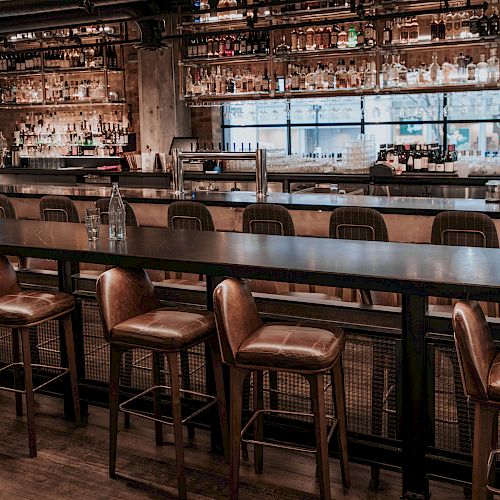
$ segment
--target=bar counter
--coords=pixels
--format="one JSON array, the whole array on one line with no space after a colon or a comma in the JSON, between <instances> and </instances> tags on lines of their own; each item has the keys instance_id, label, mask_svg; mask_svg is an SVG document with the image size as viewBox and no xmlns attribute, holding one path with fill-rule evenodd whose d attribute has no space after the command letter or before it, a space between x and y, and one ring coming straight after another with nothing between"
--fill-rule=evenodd
<instances>
[{"instance_id":1,"label":"bar counter","mask_svg":"<svg viewBox=\"0 0 500 500\"><path fill-rule=\"evenodd\" d=\"M384 214L395 214L432 216L444 211L467 211L484 213L493 218L500 218L500 203L489 203L479 199L444 198L399 197L315 194L270 193L265 200L258 200L259 203L269 203L282 205L291 210L321 210L330 211L339 207L368 207L373 208ZM179 200L191 200L200 202L208 206L243 208L257 201L255 193L242 191L220 192L197 191L180 195L174 194L171 190L147 188L120 188L121 194L129 203L139 204L141 203L166 205ZM0 193L13 198L40 198L45 195L63 195L79 201L95 201L100 198L109 197L111 193L111 187L95 186L78 187L68 186L38 185L0 185Z\"/></svg>"},{"instance_id":2,"label":"bar counter","mask_svg":"<svg viewBox=\"0 0 500 500\"><path fill-rule=\"evenodd\" d=\"M436 459L431 450L434 446L433 391L427 367L430 359L427 351L430 340L428 336L427 295L500 301L500 262L497 258L498 250L494 249L413 245L390 243L209 232L176 231L156 228L131 228L125 241L111 241L104 237L94 242L87 241L85 227L79 224L2 220L0 224L0 252L12 255L57 259L59 266L59 288L64 291L75 293L72 277L72 263L84 262L135 267L144 267L205 274L207 278L207 307L211 308L212 291L220 276L228 276L358 288L402 293L401 332L401 350L397 362L401 369L401 406L397 416L399 422L401 453L396 451L397 461L391 465L403 468L403 495L428 498L428 475L437 472L428 465ZM80 322L74 333L81 337L84 333Z\"/></svg>"}]
</instances>

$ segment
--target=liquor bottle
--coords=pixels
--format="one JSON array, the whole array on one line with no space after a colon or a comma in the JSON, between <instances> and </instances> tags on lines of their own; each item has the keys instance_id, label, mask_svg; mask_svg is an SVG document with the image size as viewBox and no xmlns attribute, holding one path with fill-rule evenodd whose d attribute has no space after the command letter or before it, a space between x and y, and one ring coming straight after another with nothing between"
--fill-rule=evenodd
<instances>
[{"instance_id":1,"label":"liquor bottle","mask_svg":"<svg viewBox=\"0 0 500 500\"><path fill-rule=\"evenodd\" d=\"M337 47L342 49L348 47L348 35L346 31L345 30L344 26L342 26L338 34L338 38Z\"/></svg>"},{"instance_id":2,"label":"liquor bottle","mask_svg":"<svg viewBox=\"0 0 500 500\"><path fill-rule=\"evenodd\" d=\"M460 38L466 39L471 37L470 28L470 16L468 11L464 11L461 15L461 29Z\"/></svg>"},{"instance_id":3,"label":"liquor bottle","mask_svg":"<svg viewBox=\"0 0 500 500\"><path fill-rule=\"evenodd\" d=\"M440 19L438 25L438 36L439 40L445 40L446 38L446 24L442 15L441 14Z\"/></svg>"},{"instance_id":4,"label":"liquor bottle","mask_svg":"<svg viewBox=\"0 0 500 500\"><path fill-rule=\"evenodd\" d=\"M290 47L291 51L297 51L298 49L298 34L295 28L291 30L291 42Z\"/></svg>"},{"instance_id":5,"label":"liquor bottle","mask_svg":"<svg viewBox=\"0 0 500 500\"><path fill-rule=\"evenodd\" d=\"M420 26L417 17L413 17L413 18L410 23L409 42L410 43L418 43L420 34Z\"/></svg>"},{"instance_id":6,"label":"liquor bottle","mask_svg":"<svg viewBox=\"0 0 500 500\"><path fill-rule=\"evenodd\" d=\"M347 46L350 48L355 48L357 45L357 32L353 24L352 23L348 31L347 38L348 39Z\"/></svg>"},{"instance_id":7,"label":"liquor bottle","mask_svg":"<svg viewBox=\"0 0 500 500\"><path fill-rule=\"evenodd\" d=\"M413 157L413 167L414 171L421 171L422 169L422 155L421 148L420 144L417 144L415 150Z\"/></svg>"},{"instance_id":8,"label":"liquor bottle","mask_svg":"<svg viewBox=\"0 0 500 500\"><path fill-rule=\"evenodd\" d=\"M365 33L361 24L358 33L357 31L357 36L356 45L360 47L364 47L365 45L366 40Z\"/></svg>"},{"instance_id":9,"label":"liquor bottle","mask_svg":"<svg viewBox=\"0 0 500 500\"><path fill-rule=\"evenodd\" d=\"M490 25L488 16L487 16L485 11L483 8L482 15L479 19L479 36L488 36L489 34L489 29Z\"/></svg>"},{"instance_id":10,"label":"liquor bottle","mask_svg":"<svg viewBox=\"0 0 500 500\"><path fill-rule=\"evenodd\" d=\"M453 15L450 11L445 15L446 35L446 39L452 39L453 37Z\"/></svg>"},{"instance_id":11,"label":"liquor bottle","mask_svg":"<svg viewBox=\"0 0 500 500\"><path fill-rule=\"evenodd\" d=\"M462 25L462 17L460 13L456 11L453 15L453 30L452 35L453 39L458 39L461 37Z\"/></svg>"},{"instance_id":12,"label":"liquor bottle","mask_svg":"<svg viewBox=\"0 0 500 500\"><path fill-rule=\"evenodd\" d=\"M401 26L399 42L403 44L405 44L409 43L410 38L411 24L410 18L405 18Z\"/></svg>"},{"instance_id":13,"label":"liquor bottle","mask_svg":"<svg viewBox=\"0 0 500 500\"><path fill-rule=\"evenodd\" d=\"M389 54L384 54L384 63L383 63L381 68L380 85L381 88L387 88L389 85L390 69L390 65L388 61Z\"/></svg>"},{"instance_id":14,"label":"liquor bottle","mask_svg":"<svg viewBox=\"0 0 500 500\"><path fill-rule=\"evenodd\" d=\"M480 29L480 25L479 18L477 15L476 11L472 11L474 12L470 18L470 33L472 37L478 37L479 35Z\"/></svg>"},{"instance_id":15,"label":"liquor bottle","mask_svg":"<svg viewBox=\"0 0 500 500\"><path fill-rule=\"evenodd\" d=\"M430 81L432 85L436 85L438 83L438 79L440 68L438 63L437 62L437 54L434 52L432 55L432 62L429 67L429 75Z\"/></svg>"},{"instance_id":16,"label":"liquor bottle","mask_svg":"<svg viewBox=\"0 0 500 500\"><path fill-rule=\"evenodd\" d=\"M386 164L387 162L387 153L386 146L385 144L381 144L380 149L378 153L376 164Z\"/></svg>"},{"instance_id":17,"label":"liquor bottle","mask_svg":"<svg viewBox=\"0 0 500 500\"><path fill-rule=\"evenodd\" d=\"M434 16L431 22L431 40L436 41L434 40L439 40L439 23L436 16Z\"/></svg>"},{"instance_id":18,"label":"liquor bottle","mask_svg":"<svg viewBox=\"0 0 500 500\"><path fill-rule=\"evenodd\" d=\"M445 172L445 156L441 153L440 149L441 148L437 149L436 154L435 172Z\"/></svg>"},{"instance_id":19,"label":"liquor bottle","mask_svg":"<svg viewBox=\"0 0 500 500\"><path fill-rule=\"evenodd\" d=\"M298 46L299 50L306 50L307 46L307 35L305 31L301 28L298 34Z\"/></svg>"},{"instance_id":20,"label":"liquor bottle","mask_svg":"<svg viewBox=\"0 0 500 500\"><path fill-rule=\"evenodd\" d=\"M348 88L348 78L344 60L340 59L338 63L336 73L335 72L336 88L339 89L344 89Z\"/></svg>"},{"instance_id":21,"label":"liquor bottle","mask_svg":"<svg viewBox=\"0 0 500 500\"><path fill-rule=\"evenodd\" d=\"M407 170L407 166L408 158L406 154L406 145L405 148L401 148L399 153L398 156L398 169L402 172L408 171Z\"/></svg>"},{"instance_id":22,"label":"liquor bottle","mask_svg":"<svg viewBox=\"0 0 500 500\"><path fill-rule=\"evenodd\" d=\"M461 52L457 58L458 76L457 82L462 83L466 82L467 78L466 63L466 59L462 52Z\"/></svg>"},{"instance_id":23,"label":"liquor bottle","mask_svg":"<svg viewBox=\"0 0 500 500\"><path fill-rule=\"evenodd\" d=\"M494 7L493 12L489 19L489 35L492 36L497 36L500 32L500 22L497 9L498 8Z\"/></svg>"},{"instance_id":24,"label":"liquor bottle","mask_svg":"<svg viewBox=\"0 0 500 500\"><path fill-rule=\"evenodd\" d=\"M480 60L477 65L476 71L477 77L477 82L480 84L484 84L488 83L488 69L489 67L484 53L483 53L481 54L480 55Z\"/></svg>"},{"instance_id":25,"label":"liquor bottle","mask_svg":"<svg viewBox=\"0 0 500 500\"><path fill-rule=\"evenodd\" d=\"M427 145L423 145L421 152L421 169L422 171L426 171L428 170L429 156L428 146Z\"/></svg>"},{"instance_id":26,"label":"liquor bottle","mask_svg":"<svg viewBox=\"0 0 500 500\"><path fill-rule=\"evenodd\" d=\"M349 64L349 68L347 74L348 74L347 79L348 77L348 87L351 88L356 88L359 86L358 83L358 73L356 69L355 62L354 60L350 60Z\"/></svg>"},{"instance_id":27,"label":"liquor bottle","mask_svg":"<svg viewBox=\"0 0 500 500\"><path fill-rule=\"evenodd\" d=\"M330 32L330 47L335 48L338 46L338 40L339 30L338 26L334 25L333 25Z\"/></svg>"},{"instance_id":28,"label":"liquor bottle","mask_svg":"<svg viewBox=\"0 0 500 500\"><path fill-rule=\"evenodd\" d=\"M365 46L368 47L372 47L376 46L376 31L374 26L372 22L368 21L364 28L365 38Z\"/></svg>"},{"instance_id":29,"label":"liquor bottle","mask_svg":"<svg viewBox=\"0 0 500 500\"><path fill-rule=\"evenodd\" d=\"M428 172L435 172L436 170L436 162L437 158L436 153L437 153L435 144L431 144L430 149L428 153Z\"/></svg>"},{"instance_id":30,"label":"liquor bottle","mask_svg":"<svg viewBox=\"0 0 500 500\"><path fill-rule=\"evenodd\" d=\"M317 50L322 49L322 37L323 33L322 32L323 28L321 28L317 27L317 28L314 32L314 48Z\"/></svg>"},{"instance_id":31,"label":"liquor bottle","mask_svg":"<svg viewBox=\"0 0 500 500\"><path fill-rule=\"evenodd\" d=\"M475 83L476 81L476 68L477 70L476 63L475 65L471 58L471 60L467 66L467 83Z\"/></svg>"},{"instance_id":32,"label":"liquor bottle","mask_svg":"<svg viewBox=\"0 0 500 500\"><path fill-rule=\"evenodd\" d=\"M500 75L499 60L497 56L497 48L490 48L490 57L488 60L488 83L498 83Z\"/></svg>"},{"instance_id":33,"label":"liquor bottle","mask_svg":"<svg viewBox=\"0 0 500 500\"><path fill-rule=\"evenodd\" d=\"M391 24L389 20L386 20L386 23L383 32L383 42L382 40L383 45L391 45L392 43L392 33Z\"/></svg>"},{"instance_id":34,"label":"liquor bottle","mask_svg":"<svg viewBox=\"0 0 500 500\"><path fill-rule=\"evenodd\" d=\"M444 171L447 173L453 173L455 164L452 152L453 150L453 146L449 145L448 150L444 159Z\"/></svg>"},{"instance_id":35,"label":"liquor bottle","mask_svg":"<svg viewBox=\"0 0 500 500\"><path fill-rule=\"evenodd\" d=\"M306 50L314 50L315 48L314 39L315 31L314 33L314 28L311 26L309 26L306 31Z\"/></svg>"},{"instance_id":36,"label":"liquor bottle","mask_svg":"<svg viewBox=\"0 0 500 500\"><path fill-rule=\"evenodd\" d=\"M321 45L323 49L327 49L330 48L331 32L331 28L328 26L326 26L322 28L322 38Z\"/></svg>"}]
</instances>

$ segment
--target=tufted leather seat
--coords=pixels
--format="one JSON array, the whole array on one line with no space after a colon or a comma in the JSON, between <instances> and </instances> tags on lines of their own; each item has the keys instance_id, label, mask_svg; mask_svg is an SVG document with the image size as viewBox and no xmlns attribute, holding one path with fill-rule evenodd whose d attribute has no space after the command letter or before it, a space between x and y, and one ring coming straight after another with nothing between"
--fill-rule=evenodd
<instances>
[{"instance_id":1,"label":"tufted leather seat","mask_svg":"<svg viewBox=\"0 0 500 500\"><path fill-rule=\"evenodd\" d=\"M455 304L452 318L455 342L464 392L475 403L474 418L472 493L472 499L477 500L489 499L491 492L500 493L488 486L488 475L494 476L494 466L492 471L488 471L488 459L492 450L496 447L497 437L498 412L500 407L500 351L495 348L491 333L483 312L479 304L475 301L460 301Z\"/></svg>"},{"instance_id":2,"label":"tufted leather seat","mask_svg":"<svg viewBox=\"0 0 500 500\"><path fill-rule=\"evenodd\" d=\"M220 421L225 451L228 438L223 375L219 349L216 341L214 315L208 311L194 312L163 307L146 272L141 270L116 267L101 274L96 284L96 295L103 325L104 334L110 345L110 391L109 395L110 423L109 474L115 478L117 444L119 388L122 355L138 348L151 350L152 366L152 386L140 395L152 392L154 415L146 417L155 422L156 444L163 444L162 424L168 424L174 427L178 492L179 499L187 497L184 467L184 452L182 424L188 421L190 417L183 417L181 410L181 393L179 357L186 356L182 366L183 378L190 373L186 349L204 342L210 347L217 397L206 395L211 401L198 410L196 414L214 404L218 404ZM166 388L171 390L172 422L162 419L162 393ZM162 384L164 355L167 359L170 388ZM120 408L127 414L135 412L126 408L130 401L121 404ZM189 383L184 383L184 392L190 397ZM124 365L130 369L132 365L131 361Z\"/></svg>"},{"instance_id":3,"label":"tufted leather seat","mask_svg":"<svg viewBox=\"0 0 500 500\"><path fill-rule=\"evenodd\" d=\"M23 414L22 394L25 394L28 426L29 447L30 457L35 457L37 453L35 427L34 392L38 389L33 387L32 364L32 352L37 352L37 346L30 346L30 328L50 320L62 319L66 350L67 367L50 368L59 373L50 380L57 378L64 374L69 374L73 407L76 421L80 422L80 412L75 351L71 319L71 314L75 304L73 296L59 292L49 292L22 290L13 267L6 257L0 255L0 326L12 329L12 363L3 369L10 367L14 368L14 389L16 401L16 412L19 417ZM22 369L24 370L24 387L20 389L21 381L19 376ZM22 362L19 347L19 337L21 337L22 353ZM40 362L36 362L38 367L44 368ZM12 391L12 387L6 390Z\"/></svg>"},{"instance_id":4,"label":"tufted leather seat","mask_svg":"<svg viewBox=\"0 0 500 500\"><path fill-rule=\"evenodd\" d=\"M17 325L24 325L38 322L48 317L71 312L74 307L74 300L72 296L64 293L54 292L21 291L15 294L8 294L0 297L0 324Z\"/></svg>"},{"instance_id":5,"label":"tufted leather seat","mask_svg":"<svg viewBox=\"0 0 500 500\"><path fill-rule=\"evenodd\" d=\"M308 327L283 325L270 325L259 328L243 341L236 354L236 364L264 367L269 368L313 371L329 369L335 363L341 354L345 345L345 334L340 328L332 332L321 329Z\"/></svg>"},{"instance_id":6,"label":"tufted leather seat","mask_svg":"<svg viewBox=\"0 0 500 500\"><path fill-rule=\"evenodd\" d=\"M263 370L269 370L271 375L277 372L289 372L305 375L310 385L312 409L316 439L317 469L320 482L321 499L331 499L328 456L327 421L325 406L325 374L331 375L340 453L342 478L345 487L349 485L349 471L347 447L345 407L341 358L345 345L345 332L338 327L330 331L317 328L281 324L263 325L248 285L237 279L229 278L217 286L214 292L214 309L223 362L228 365L231 392L230 399L230 476L231 480L230 499L238 499L240 451L241 442L252 442L254 446L254 464L256 472L262 472L263 462L263 445L270 444L263 441L263 412L281 413L277 410L263 410ZM253 373L254 415L247 425L254 424L254 435L251 441L245 439L241 429L243 390L246 377Z\"/></svg>"},{"instance_id":7,"label":"tufted leather seat","mask_svg":"<svg viewBox=\"0 0 500 500\"><path fill-rule=\"evenodd\" d=\"M188 348L214 333L215 325L213 313L199 314L175 310L168 308L160 308L127 320L115 326L111 331L111 339L116 342L121 342L127 344L134 344L143 347L176 351Z\"/></svg>"}]
</instances>

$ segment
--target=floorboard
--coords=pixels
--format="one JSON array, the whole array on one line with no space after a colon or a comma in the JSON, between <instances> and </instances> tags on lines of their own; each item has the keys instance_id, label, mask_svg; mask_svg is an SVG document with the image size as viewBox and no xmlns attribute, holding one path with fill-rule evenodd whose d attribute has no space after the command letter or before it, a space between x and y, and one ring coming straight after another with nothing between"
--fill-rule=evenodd
<instances>
[{"instance_id":1,"label":"floorboard","mask_svg":"<svg viewBox=\"0 0 500 500\"><path fill-rule=\"evenodd\" d=\"M153 424L133 417L131 429L124 429L122 417L118 441L118 473L123 477L113 480L108 477L107 466L108 413L106 409L91 407L88 426L78 427L63 419L63 404L59 399L37 395L36 415L38 446L38 458L30 459L27 455L27 437L25 417L16 418L13 394L0 393L0 499L70 499L75 500L175 498L175 467L171 428L166 429L166 443L159 447L155 445ZM283 450L264 449L264 473L259 475L254 472L251 458L241 466L242 499L300 499L319 498L319 489L315 476L315 461L312 455L288 452ZM227 498L227 467L221 456L210 454L209 433L197 430L195 440L189 443L185 432L189 498L202 500ZM383 490L376 492L369 491L370 468L351 463L351 486L347 491L342 487L338 460L331 460L332 497L339 499L351 500L366 499L399 499L401 492L401 478L399 474L386 471L381 472ZM456 500L464 497L462 488L443 483L431 482L431 497L442 500Z\"/></svg>"}]
</instances>

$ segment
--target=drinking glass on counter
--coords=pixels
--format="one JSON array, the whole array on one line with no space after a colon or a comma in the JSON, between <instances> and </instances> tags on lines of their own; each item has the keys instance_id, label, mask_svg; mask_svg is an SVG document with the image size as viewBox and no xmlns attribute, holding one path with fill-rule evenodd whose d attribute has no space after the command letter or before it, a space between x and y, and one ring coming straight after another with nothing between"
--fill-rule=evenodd
<instances>
[{"instance_id":1,"label":"drinking glass on counter","mask_svg":"<svg viewBox=\"0 0 500 500\"><path fill-rule=\"evenodd\" d=\"M85 221L88 239L90 241L94 241L99 238L100 226L101 222L100 215L100 209L95 207L91 208L85 208Z\"/></svg>"}]
</instances>

